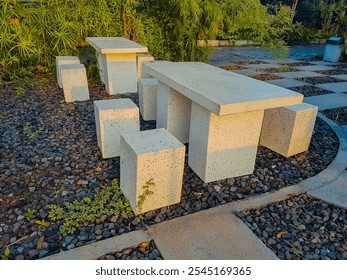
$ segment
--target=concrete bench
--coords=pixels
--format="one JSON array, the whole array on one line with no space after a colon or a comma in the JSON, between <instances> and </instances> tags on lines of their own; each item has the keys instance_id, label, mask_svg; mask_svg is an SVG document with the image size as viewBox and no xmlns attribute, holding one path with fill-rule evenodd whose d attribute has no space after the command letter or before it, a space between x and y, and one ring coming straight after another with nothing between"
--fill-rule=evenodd
<instances>
[{"instance_id":1,"label":"concrete bench","mask_svg":"<svg viewBox=\"0 0 347 280\"><path fill-rule=\"evenodd\" d=\"M140 111L142 118L146 121L152 120L156 120L156 116L157 94L158 82L156 79L150 78L144 78L139 80L138 85L139 89L138 93L139 97L139 105Z\"/></svg>"},{"instance_id":2,"label":"concrete bench","mask_svg":"<svg viewBox=\"0 0 347 280\"><path fill-rule=\"evenodd\" d=\"M303 95L293 91L279 87L202 63L194 62L164 62L160 63L156 61L152 63L148 62L143 63L143 71L146 76L158 79L157 106L157 128L165 128L179 140L184 143L189 142L189 151L188 164L197 175L205 182L209 182L253 173L264 113L265 109L302 104Z\"/></svg>"},{"instance_id":3,"label":"concrete bench","mask_svg":"<svg viewBox=\"0 0 347 280\"><path fill-rule=\"evenodd\" d=\"M84 101L89 100L89 92L85 66L82 64L68 64L59 66L64 95L65 101L68 103L76 101Z\"/></svg>"},{"instance_id":4,"label":"concrete bench","mask_svg":"<svg viewBox=\"0 0 347 280\"><path fill-rule=\"evenodd\" d=\"M134 212L138 214L180 202L183 178L185 153L185 146L164 129L157 129L125 134L121 134L120 177L120 186L124 194L128 198ZM148 190L153 194L144 195L144 187L148 181L153 181L154 185L149 185Z\"/></svg>"},{"instance_id":5,"label":"concrete bench","mask_svg":"<svg viewBox=\"0 0 347 280\"><path fill-rule=\"evenodd\" d=\"M64 65L75 64L80 64L80 60L75 56L56 56L56 68L57 82L59 87L61 88L63 87L62 85L60 69L60 66Z\"/></svg>"},{"instance_id":6,"label":"concrete bench","mask_svg":"<svg viewBox=\"0 0 347 280\"><path fill-rule=\"evenodd\" d=\"M260 145L268 148L286 157L301 153L308 150L312 135L318 110L318 107L305 103L301 103L303 104L271 109L266 110L264 117L260 140Z\"/></svg>"},{"instance_id":7,"label":"concrete bench","mask_svg":"<svg viewBox=\"0 0 347 280\"><path fill-rule=\"evenodd\" d=\"M139 119L139 109L133 101L129 99L114 99L110 100L102 100L94 101L94 106L97 140L103 158L110 158L120 156L120 137L121 133L136 132L140 130Z\"/></svg>"}]
</instances>

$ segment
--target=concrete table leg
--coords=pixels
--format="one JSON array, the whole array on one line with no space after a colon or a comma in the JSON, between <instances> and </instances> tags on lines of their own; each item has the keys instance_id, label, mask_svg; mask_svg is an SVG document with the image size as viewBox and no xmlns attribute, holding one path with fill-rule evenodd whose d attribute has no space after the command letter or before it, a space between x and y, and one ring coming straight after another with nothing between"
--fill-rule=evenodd
<instances>
[{"instance_id":1,"label":"concrete table leg","mask_svg":"<svg viewBox=\"0 0 347 280\"><path fill-rule=\"evenodd\" d=\"M210 182L223 179L250 174L253 172L264 113L264 110L253 111L219 116L213 113L201 106L193 102L191 112L188 164L197 175L205 182Z\"/></svg>"},{"instance_id":2,"label":"concrete table leg","mask_svg":"<svg viewBox=\"0 0 347 280\"><path fill-rule=\"evenodd\" d=\"M97 60L99 65L99 69L101 81L105 84L107 92L111 95L126 93L132 93L137 92L137 74L136 53L105 54L97 53Z\"/></svg>"},{"instance_id":3,"label":"concrete table leg","mask_svg":"<svg viewBox=\"0 0 347 280\"><path fill-rule=\"evenodd\" d=\"M164 128L177 138L180 142L185 143L189 143L189 132L191 112L191 107L192 101L173 89L161 82L158 82L157 97L157 119L156 128Z\"/></svg>"}]
</instances>

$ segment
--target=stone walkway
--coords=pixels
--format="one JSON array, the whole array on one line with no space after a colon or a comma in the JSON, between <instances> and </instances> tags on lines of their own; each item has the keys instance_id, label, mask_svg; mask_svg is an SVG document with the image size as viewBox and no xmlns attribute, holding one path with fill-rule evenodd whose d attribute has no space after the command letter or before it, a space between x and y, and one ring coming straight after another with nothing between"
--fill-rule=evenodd
<instances>
[{"instance_id":1,"label":"stone walkway","mask_svg":"<svg viewBox=\"0 0 347 280\"><path fill-rule=\"evenodd\" d=\"M319 117L326 121L340 139L339 151L335 159L327 168L317 175L303 181L299 184L283 188L278 191L234 202L167 221L151 226L145 230L133 232L53 255L46 258L50 260L65 259L96 259L105 254L136 245L153 239L164 259L233 259L237 260L268 259L279 259L234 213L240 211L259 208L288 198L303 193L307 193L311 196L347 210L347 126L340 126L336 124L321 113L319 113ZM233 61L254 59L263 60L262 64L241 65L247 69L234 71L246 75L262 72L256 69L275 68L281 67L279 63L273 60L267 51L259 48L218 48L215 52L211 63L218 66L229 64ZM330 77L334 76L315 72L318 71L329 70L331 66L337 64L318 61L311 61L310 65L294 67L298 70L294 72L272 73L280 79L266 81L287 88L302 86L296 78L301 77ZM342 81L326 85L303 83L313 86L327 89L333 93L306 97L305 102L317 105L322 110L347 106L347 82ZM308 59L323 55L323 46L313 46L311 47L295 47L291 48L288 62L293 63L301 62L297 59ZM345 76L340 76L341 80L347 80Z\"/></svg>"}]
</instances>

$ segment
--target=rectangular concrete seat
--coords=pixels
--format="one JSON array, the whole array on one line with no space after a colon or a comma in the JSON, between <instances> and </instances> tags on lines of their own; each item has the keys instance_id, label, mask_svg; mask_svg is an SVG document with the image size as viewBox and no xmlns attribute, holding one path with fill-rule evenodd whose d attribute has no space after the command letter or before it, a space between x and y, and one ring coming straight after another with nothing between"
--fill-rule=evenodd
<instances>
[{"instance_id":1,"label":"rectangular concrete seat","mask_svg":"<svg viewBox=\"0 0 347 280\"><path fill-rule=\"evenodd\" d=\"M156 120L156 116L157 94L158 80L151 78L142 78L144 79L140 79L138 83L139 87L139 103L140 111L142 118L146 121L152 120Z\"/></svg>"},{"instance_id":2,"label":"rectangular concrete seat","mask_svg":"<svg viewBox=\"0 0 347 280\"><path fill-rule=\"evenodd\" d=\"M65 100L67 103L77 101L82 101L89 100L89 92L85 66L82 64L69 64L65 65L60 65L60 69L62 84Z\"/></svg>"},{"instance_id":3,"label":"rectangular concrete seat","mask_svg":"<svg viewBox=\"0 0 347 280\"><path fill-rule=\"evenodd\" d=\"M63 87L62 85L60 69L60 66L64 65L73 64L80 64L80 60L75 56L56 56L56 68L57 82L59 87L61 88Z\"/></svg>"},{"instance_id":4,"label":"rectangular concrete seat","mask_svg":"<svg viewBox=\"0 0 347 280\"><path fill-rule=\"evenodd\" d=\"M268 148L286 157L301 153L308 150L314 127L318 109L318 107L305 103L301 103L303 104L270 109L265 110L264 118L260 140L260 145Z\"/></svg>"},{"instance_id":5,"label":"rectangular concrete seat","mask_svg":"<svg viewBox=\"0 0 347 280\"><path fill-rule=\"evenodd\" d=\"M142 66L143 62L147 62L154 61L154 57L150 55L146 54L138 54L136 55L137 69L137 76L138 82L141 79L142 75Z\"/></svg>"},{"instance_id":6,"label":"rectangular concrete seat","mask_svg":"<svg viewBox=\"0 0 347 280\"><path fill-rule=\"evenodd\" d=\"M98 146L100 147L101 153L103 158L110 158L120 156L120 137L121 133L136 132L140 130L139 119L139 109L133 101L129 99L113 99L111 100L102 100L94 101L94 107L97 138Z\"/></svg>"},{"instance_id":7,"label":"rectangular concrete seat","mask_svg":"<svg viewBox=\"0 0 347 280\"><path fill-rule=\"evenodd\" d=\"M184 168L185 146L165 129L150 130L125 134L121 134L120 179L120 186L124 194L129 200L132 208L136 214L138 214L180 202ZM145 196L142 200L143 204L138 204L144 194L145 189L142 187L151 180L154 184L149 186L148 191L153 193Z\"/></svg>"}]
</instances>

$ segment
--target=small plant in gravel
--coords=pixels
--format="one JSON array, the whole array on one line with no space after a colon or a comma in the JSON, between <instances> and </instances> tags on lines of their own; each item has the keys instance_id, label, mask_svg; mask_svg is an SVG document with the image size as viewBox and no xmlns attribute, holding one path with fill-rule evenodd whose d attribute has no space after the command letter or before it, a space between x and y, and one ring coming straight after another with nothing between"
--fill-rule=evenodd
<instances>
[{"instance_id":1,"label":"small plant in gravel","mask_svg":"<svg viewBox=\"0 0 347 280\"><path fill-rule=\"evenodd\" d=\"M41 220L37 220L34 222L38 225L39 229L41 229L48 228L50 224L50 223L46 221L43 219Z\"/></svg>"},{"instance_id":2,"label":"small plant in gravel","mask_svg":"<svg viewBox=\"0 0 347 280\"><path fill-rule=\"evenodd\" d=\"M32 208L28 208L26 213L26 217L30 219L33 219L34 217L34 210Z\"/></svg>"},{"instance_id":3,"label":"small plant in gravel","mask_svg":"<svg viewBox=\"0 0 347 280\"><path fill-rule=\"evenodd\" d=\"M24 135L28 138L32 140L34 140L38 137L39 133L43 130L41 128L35 131L34 132L33 128L29 122L27 122L24 124L23 131Z\"/></svg>"},{"instance_id":4,"label":"small plant in gravel","mask_svg":"<svg viewBox=\"0 0 347 280\"><path fill-rule=\"evenodd\" d=\"M10 255L10 251L8 247L5 248L7 249L5 249L3 254L1 255L1 259L4 260L9 260Z\"/></svg>"},{"instance_id":5,"label":"small plant in gravel","mask_svg":"<svg viewBox=\"0 0 347 280\"><path fill-rule=\"evenodd\" d=\"M49 206L49 218L53 221L58 221L62 220L63 224L61 230L63 235L73 234L80 224L84 222L91 222L104 215L118 217L122 216L127 218L132 212L129 201L124 196L118 184L118 180L114 179L111 186L103 186L101 191L96 194L93 198L86 197L79 201L75 200L70 203L66 203L64 207L61 207L55 204Z\"/></svg>"}]
</instances>

